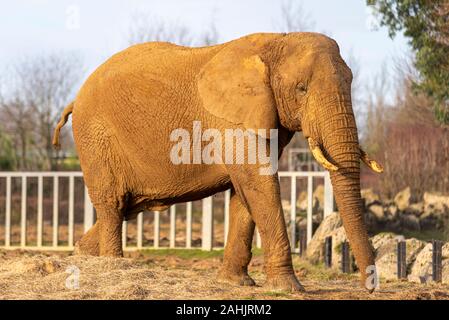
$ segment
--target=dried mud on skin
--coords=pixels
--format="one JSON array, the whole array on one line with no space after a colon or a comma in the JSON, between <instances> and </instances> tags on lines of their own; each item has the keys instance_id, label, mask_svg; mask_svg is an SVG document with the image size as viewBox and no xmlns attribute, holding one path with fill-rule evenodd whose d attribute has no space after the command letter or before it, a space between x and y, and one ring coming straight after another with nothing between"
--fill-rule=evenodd
<instances>
[{"instance_id":1,"label":"dried mud on skin","mask_svg":"<svg viewBox=\"0 0 449 320\"><path fill-rule=\"evenodd\" d=\"M306 289L306 293L292 293L271 291L262 286L244 287L221 283L216 280L216 273L221 263L221 257L205 258L183 258L173 255L156 255L136 253L128 253L126 258L115 258L80 256L73 256L61 253L38 253L19 251L0 251L0 299L246 299L390 299L449 299L449 286L433 284L426 285L395 281L387 283L382 282L380 291L370 294L360 288L357 275L348 276L324 270L317 272L309 269L306 263L296 257L294 258L298 277ZM255 256L250 267L250 273L259 285L263 284L264 278L262 267L263 263L261 256ZM66 271L69 266L76 266L80 269L79 289L75 290L66 288L66 279L70 276Z\"/></svg>"}]
</instances>

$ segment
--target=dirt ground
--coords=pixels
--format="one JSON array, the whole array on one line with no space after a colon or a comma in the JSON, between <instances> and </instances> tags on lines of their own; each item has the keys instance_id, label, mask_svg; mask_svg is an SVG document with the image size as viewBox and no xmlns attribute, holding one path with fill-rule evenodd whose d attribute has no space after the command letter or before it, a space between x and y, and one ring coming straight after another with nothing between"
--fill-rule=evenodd
<instances>
[{"instance_id":1,"label":"dirt ground","mask_svg":"<svg viewBox=\"0 0 449 320\"><path fill-rule=\"evenodd\" d=\"M371 295L360 288L357 274L346 275L334 270L325 269L321 266L313 266L298 257L294 257L295 269L300 280L307 290L305 293L291 293L279 291L271 291L260 285L264 283L263 264L263 257L256 252L250 267L250 273L257 283L257 287L242 287L221 283L216 280L216 273L221 263L222 251L204 252L197 250L153 250L151 251L127 253L125 258L120 259L99 257L75 256L65 253L39 253L19 251L0 251L0 299L389 299L449 299L449 286L434 284L427 285L404 282L381 282L380 289Z\"/></svg>"}]
</instances>

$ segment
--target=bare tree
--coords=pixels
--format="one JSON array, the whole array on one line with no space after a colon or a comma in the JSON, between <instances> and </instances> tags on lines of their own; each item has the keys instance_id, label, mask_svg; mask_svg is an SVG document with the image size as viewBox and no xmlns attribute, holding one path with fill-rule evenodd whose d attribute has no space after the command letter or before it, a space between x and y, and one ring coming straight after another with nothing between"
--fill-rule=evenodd
<instances>
[{"instance_id":1,"label":"bare tree","mask_svg":"<svg viewBox=\"0 0 449 320\"><path fill-rule=\"evenodd\" d=\"M284 0L281 5L281 19L276 23L275 27L280 32L290 32L311 31L314 29L315 23L311 18L309 13L307 13L304 9L301 1L288 0Z\"/></svg>"},{"instance_id":2,"label":"bare tree","mask_svg":"<svg viewBox=\"0 0 449 320\"><path fill-rule=\"evenodd\" d=\"M20 159L18 165L19 169L46 169L55 170L57 165L55 154L51 141L54 126L60 116L62 110L71 99L82 74L81 61L77 55L64 53L65 54L51 54L24 58L16 62L10 70L9 74L10 84L3 90L1 102L1 117L8 123L7 130L15 136L17 158Z\"/></svg>"},{"instance_id":3,"label":"bare tree","mask_svg":"<svg viewBox=\"0 0 449 320\"><path fill-rule=\"evenodd\" d=\"M181 23L167 21L149 14L140 12L132 14L131 21L132 21L128 31L127 40L129 45L153 41L164 41L186 46L205 45L209 45L216 44L218 40L218 33L214 24L212 23L207 31L200 35L192 33L190 29Z\"/></svg>"}]
</instances>

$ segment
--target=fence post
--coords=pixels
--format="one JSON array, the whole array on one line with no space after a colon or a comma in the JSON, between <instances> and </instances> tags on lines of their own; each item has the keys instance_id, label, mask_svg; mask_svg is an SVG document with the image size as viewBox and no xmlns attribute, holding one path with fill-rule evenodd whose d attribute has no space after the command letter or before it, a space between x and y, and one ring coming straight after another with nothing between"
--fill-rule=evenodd
<instances>
[{"instance_id":1,"label":"fence post","mask_svg":"<svg viewBox=\"0 0 449 320\"><path fill-rule=\"evenodd\" d=\"M307 237L305 232L300 232L299 236L300 256L302 256L306 253L307 247Z\"/></svg>"},{"instance_id":2,"label":"fence post","mask_svg":"<svg viewBox=\"0 0 449 320\"><path fill-rule=\"evenodd\" d=\"M176 205L172 205L169 210L170 214L170 232L169 247L171 248L175 248L176 244Z\"/></svg>"},{"instance_id":3,"label":"fence post","mask_svg":"<svg viewBox=\"0 0 449 320\"><path fill-rule=\"evenodd\" d=\"M341 249L342 249L341 253L342 255L341 260L341 264L342 272L345 273L350 273L350 251L349 244L347 241L343 241Z\"/></svg>"},{"instance_id":4,"label":"fence post","mask_svg":"<svg viewBox=\"0 0 449 320\"><path fill-rule=\"evenodd\" d=\"M191 248L192 244L192 215L193 207L192 202L187 202L186 205L186 248Z\"/></svg>"},{"instance_id":5,"label":"fence post","mask_svg":"<svg viewBox=\"0 0 449 320\"><path fill-rule=\"evenodd\" d=\"M432 280L436 282L441 282L442 280L442 241L437 240L433 240L432 243L433 248L432 253Z\"/></svg>"},{"instance_id":6,"label":"fence post","mask_svg":"<svg viewBox=\"0 0 449 320\"><path fill-rule=\"evenodd\" d=\"M94 220L94 210L88 191L87 187L85 185L84 192L84 232L86 232L93 226Z\"/></svg>"},{"instance_id":7,"label":"fence post","mask_svg":"<svg viewBox=\"0 0 449 320\"><path fill-rule=\"evenodd\" d=\"M5 247L9 247L11 242L11 201L12 203L11 196L11 176L7 176L6 179L6 194L5 215Z\"/></svg>"},{"instance_id":8,"label":"fence post","mask_svg":"<svg viewBox=\"0 0 449 320\"><path fill-rule=\"evenodd\" d=\"M397 246L397 275L398 279L405 279L407 278L406 265L406 242L404 241L398 241Z\"/></svg>"},{"instance_id":9,"label":"fence post","mask_svg":"<svg viewBox=\"0 0 449 320\"><path fill-rule=\"evenodd\" d=\"M330 268L331 268L332 264L332 237L329 236L325 238L324 251L324 259L325 267Z\"/></svg>"},{"instance_id":10,"label":"fence post","mask_svg":"<svg viewBox=\"0 0 449 320\"><path fill-rule=\"evenodd\" d=\"M142 249L143 247L143 216L144 212L140 212L137 216L137 249Z\"/></svg>"},{"instance_id":11,"label":"fence post","mask_svg":"<svg viewBox=\"0 0 449 320\"><path fill-rule=\"evenodd\" d=\"M27 178L26 176L22 176L21 183L21 233L20 242L23 249L26 245L26 238L27 234L26 230L27 224Z\"/></svg>"},{"instance_id":12,"label":"fence post","mask_svg":"<svg viewBox=\"0 0 449 320\"><path fill-rule=\"evenodd\" d=\"M231 190L229 189L224 192L224 244L228 243L227 242L228 235L229 229L229 222L230 206Z\"/></svg>"},{"instance_id":13,"label":"fence post","mask_svg":"<svg viewBox=\"0 0 449 320\"><path fill-rule=\"evenodd\" d=\"M37 208L37 247L42 247L43 243L43 176L39 175L41 176L38 176L38 188L37 201L38 199ZM70 210L70 203L69 201L69 212ZM70 241L69 243L69 247L71 245ZM69 229L69 235L70 233L70 227ZM69 237L69 242L70 240L70 235ZM71 191L70 189L69 192Z\"/></svg>"},{"instance_id":14,"label":"fence post","mask_svg":"<svg viewBox=\"0 0 449 320\"><path fill-rule=\"evenodd\" d=\"M324 217L326 217L331 214L334 210L334 203L333 188L331 183L330 178L329 172L326 172L324 180Z\"/></svg>"},{"instance_id":15,"label":"fence post","mask_svg":"<svg viewBox=\"0 0 449 320\"><path fill-rule=\"evenodd\" d=\"M296 248L296 177L292 176L294 177L291 177L291 182L290 213L290 243L292 252L294 252Z\"/></svg>"},{"instance_id":16,"label":"fence post","mask_svg":"<svg viewBox=\"0 0 449 320\"><path fill-rule=\"evenodd\" d=\"M210 251L213 247L213 197L207 197L202 200L202 250Z\"/></svg>"},{"instance_id":17,"label":"fence post","mask_svg":"<svg viewBox=\"0 0 449 320\"><path fill-rule=\"evenodd\" d=\"M159 248L160 236L160 212L158 211L154 211L154 218L153 222L154 226L154 233L153 246L155 249Z\"/></svg>"},{"instance_id":18,"label":"fence post","mask_svg":"<svg viewBox=\"0 0 449 320\"><path fill-rule=\"evenodd\" d=\"M308 244L310 242L312 238L313 228L313 216L312 218L313 210L312 212L313 206L313 177L310 175L308 175L307 184L307 240Z\"/></svg>"}]
</instances>

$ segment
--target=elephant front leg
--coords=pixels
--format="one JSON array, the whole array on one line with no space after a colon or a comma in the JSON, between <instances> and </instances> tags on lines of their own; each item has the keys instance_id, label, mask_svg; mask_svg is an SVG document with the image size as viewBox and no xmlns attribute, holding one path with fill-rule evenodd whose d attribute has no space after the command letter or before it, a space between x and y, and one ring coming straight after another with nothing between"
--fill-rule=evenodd
<instances>
[{"instance_id":1,"label":"elephant front leg","mask_svg":"<svg viewBox=\"0 0 449 320\"><path fill-rule=\"evenodd\" d=\"M245 286L251 286L256 285L254 281L248 274L248 265L252 257L251 248L255 225L249 213L233 190L232 193L230 203L230 219L228 236L224 254L223 265L218 276L220 280L234 284Z\"/></svg>"},{"instance_id":2,"label":"elephant front leg","mask_svg":"<svg viewBox=\"0 0 449 320\"><path fill-rule=\"evenodd\" d=\"M123 255L122 243L121 239L122 231L123 214L122 214L121 210L113 208L98 208L97 212L99 232L99 250L100 256L122 257Z\"/></svg>"},{"instance_id":3,"label":"elephant front leg","mask_svg":"<svg viewBox=\"0 0 449 320\"><path fill-rule=\"evenodd\" d=\"M88 231L75 245L74 254L79 255L88 255L97 256L100 254L99 245L99 224L97 221Z\"/></svg>"},{"instance_id":4,"label":"elephant front leg","mask_svg":"<svg viewBox=\"0 0 449 320\"><path fill-rule=\"evenodd\" d=\"M295 276L292 264L290 246L288 238L281 204L279 183L277 174L270 176L259 175L259 170L235 176L232 181L237 194L239 196L242 203L249 211L259 231L261 238L264 252L265 268L267 278L266 285L270 289L290 291L304 291L304 289Z\"/></svg>"}]
</instances>

